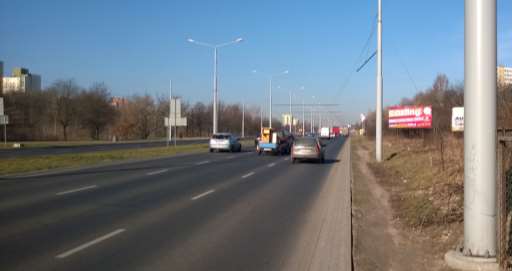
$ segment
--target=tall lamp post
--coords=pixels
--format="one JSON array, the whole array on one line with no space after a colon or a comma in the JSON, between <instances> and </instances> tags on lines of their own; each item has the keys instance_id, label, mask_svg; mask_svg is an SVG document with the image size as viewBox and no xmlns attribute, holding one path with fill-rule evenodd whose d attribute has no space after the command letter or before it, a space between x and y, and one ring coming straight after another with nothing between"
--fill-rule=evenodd
<instances>
[{"instance_id":1,"label":"tall lamp post","mask_svg":"<svg viewBox=\"0 0 512 271\"><path fill-rule=\"evenodd\" d=\"M215 45L203 42L197 41L193 39L189 38L187 41L194 44L207 47L214 49L214 61L213 84L213 133L218 133L218 111L217 113L218 105L218 79L217 75L218 57L218 49L224 47L241 42L244 39L238 38L232 41Z\"/></svg>"},{"instance_id":2,"label":"tall lamp post","mask_svg":"<svg viewBox=\"0 0 512 271\"><path fill-rule=\"evenodd\" d=\"M286 70L282 72L281 73L269 76L270 80L269 78L269 128L272 128L272 83L274 78L280 76L288 74L289 72L290 71ZM254 70L253 69L253 73L255 73L258 71Z\"/></svg>"}]
</instances>

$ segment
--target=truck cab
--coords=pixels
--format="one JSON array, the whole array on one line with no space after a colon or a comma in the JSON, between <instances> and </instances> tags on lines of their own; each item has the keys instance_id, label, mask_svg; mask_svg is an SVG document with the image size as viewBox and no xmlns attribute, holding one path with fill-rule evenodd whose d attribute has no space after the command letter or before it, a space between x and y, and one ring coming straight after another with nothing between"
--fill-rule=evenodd
<instances>
[{"instance_id":1,"label":"truck cab","mask_svg":"<svg viewBox=\"0 0 512 271\"><path fill-rule=\"evenodd\" d=\"M264 127L261 131L260 139L256 148L259 155L265 152L269 152L273 154L285 154L290 153L291 147L293 143L293 135L288 132L289 131L283 130L275 130L272 128Z\"/></svg>"}]
</instances>

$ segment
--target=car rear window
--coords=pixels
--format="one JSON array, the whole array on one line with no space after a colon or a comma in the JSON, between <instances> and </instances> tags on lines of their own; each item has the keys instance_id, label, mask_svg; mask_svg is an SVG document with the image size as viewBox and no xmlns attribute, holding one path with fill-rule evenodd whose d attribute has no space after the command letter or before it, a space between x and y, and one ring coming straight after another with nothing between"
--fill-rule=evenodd
<instances>
[{"instance_id":1,"label":"car rear window","mask_svg":"<svg viewBox=\"0 0 512 271\"><path fill-rule=\"evenodd\" d=\"M229 135L213 135L212 138L215 139L229 139Z\"/></svg>"},{"instance_id":2,"label":"car rear window","mask_svg":"<svg viewBox=\"0 0 512 271\"><path fill-rule=\"evenodd\" d=\"M305 146L315 146L316 144L316 140L313 138L297 138L294 143L294 144L298 146L298 145Z\"/></svg>"}]
</instances>

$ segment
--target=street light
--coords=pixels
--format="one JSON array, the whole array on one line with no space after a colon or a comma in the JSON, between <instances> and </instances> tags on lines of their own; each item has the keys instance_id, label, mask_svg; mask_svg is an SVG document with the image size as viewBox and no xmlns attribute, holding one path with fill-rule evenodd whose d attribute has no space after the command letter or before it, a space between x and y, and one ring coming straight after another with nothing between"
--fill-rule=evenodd
<instances>
[{"instance_id":1,"label":"street light","mask_svg":"<svg viewBox=\"0 0 512 271\"><path fill-rule=\"evenodd\" d=\"M272 82L274 77L285 75L289 73L289 72L290 71L286 70L282 72L281 73L269 76L270 80L269 78L269 128L272 128ZM258 71L254 70L253 69L253 73L255 73Z\"/></svg>"},{"instance_id":2,"label":"street light","mask_svg":"<svg viewBox=\"0 0 512 271\"><path fill-rule=\"evenodd\" d=\"M213 86L213 133L217 133L218 129L218 115L217 111L218 103L218 88L217 67L218 61L217 52L219 48L234 44L243 41L243 38L238 38L232 41L215 45L207 43L194 40L195 39L188 38L187 41L194 44L207 47L214 49L214 63Z\"/></svg>"}]
</instances>

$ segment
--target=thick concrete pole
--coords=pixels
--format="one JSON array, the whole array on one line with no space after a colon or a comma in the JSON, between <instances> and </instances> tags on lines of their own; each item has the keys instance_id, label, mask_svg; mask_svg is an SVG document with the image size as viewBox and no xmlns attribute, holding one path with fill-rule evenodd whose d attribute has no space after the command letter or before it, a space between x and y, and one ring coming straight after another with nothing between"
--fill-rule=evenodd
<instances>
[{"instance_id":1,"label":"thick concrete pole","mask_svg":"<svg viewBox=\"0 0 512 271\"><path fill-rule=\"evenodd\" d=\"M464 144L464 254L468 256L487 257L496 255L496 88L497 77L496 70L496 49L497 45L496 30L496 0L465 0L465 121Z\"/></svg>"},{"instance_id":2,"label":"thick concrete pole","mask_svg":"<svg viewBox=\"0 0 512 271\"><path fill-rule=\"evenodd\" d=\"M376 162L382 162L382 117L383 91L382 62L382 5L381 0L378 0L378 17L377 50L377 62L376 97Z\"/></svg>"}]
</instances>

